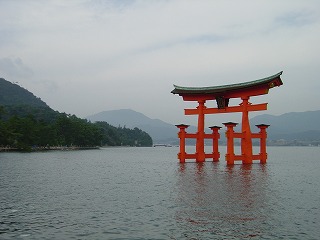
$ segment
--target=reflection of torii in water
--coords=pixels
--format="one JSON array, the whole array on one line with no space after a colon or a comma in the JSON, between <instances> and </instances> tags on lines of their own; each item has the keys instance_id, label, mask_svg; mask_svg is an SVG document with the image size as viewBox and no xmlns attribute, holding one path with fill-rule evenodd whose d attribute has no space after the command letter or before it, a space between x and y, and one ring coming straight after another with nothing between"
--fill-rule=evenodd
<instances>
[{"instance_id":1,"label":"reflection of torii in water","mask_svg":"<svg viewBox=\"0 0 320 240\"><path fill-rule=\"evenodd\" d=\"M197 133L193 134L186 133L185 129L189 126L181 124L176 126L181 129L179 133L180 143L180 152L178 156L181 162L185 162L186 158L195 158L197 162L203 162L206 158L211 157L218 162L219 154L215 151L211 154L204 153L204 139L209 138L213 139L214 149L217 149L217 142L219 135L217 132L219 128L215 130L212 128L213 134L205 134L204 125L205 114L227 113L238 112L242 112L242 126L241 133L235 133L232 128L238 124L232 123L223 123L227 128L227 141L228 139L226 159L228 164L233 164L235 160L242 160L243 163L252 163L252 159L259 159L263 164L266 160L266 129L269 125L258 125L260 132L255 134L251 133L248 113L251 111L259 111L267 109L267 103L257 104L251 104L248 99L252 96L257 96L267 94L269 89L283 84L280 76L282 71L272 76L253 81L235 84L210 87L183 87L174 85L175 89L170 92L182 96L184 101L197 101L199 106L195 109L185 109L185 115L198 115L198 128ZM187 154L185 151L185 138L196 138L196 154ZM252 150L252 138L260 138L261 153L257 155L253 155ZM241 138L241 155L234 155L233 144L234 138ZM229 98L242 98L242 103L237 106L229 106ZM216 100L217 104L217 108L207 108L205 104L207 100Z\"/></svg>"}]
</instances>

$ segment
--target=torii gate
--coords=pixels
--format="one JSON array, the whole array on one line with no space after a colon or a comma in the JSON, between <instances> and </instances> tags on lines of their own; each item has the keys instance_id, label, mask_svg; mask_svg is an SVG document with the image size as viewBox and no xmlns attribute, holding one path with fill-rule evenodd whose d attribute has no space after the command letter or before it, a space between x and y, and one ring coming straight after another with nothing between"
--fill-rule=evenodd
<instances>
[{"instance_id":1,"label":"torii gate","mask_svg":"<svg viewBox=\"0 0 320 240\"><path fill-rule=\"evenodd\" d=\"M204 130L205 114L229 113L236 112L242 112L242 128L240 133L235 133L233 129L238 123L227 122L223 124L227 127L226 135L227 139L227 151L226 158L227 164L234 164L234 160L242 160L242 164L252 163L253 160L260 159L260 163L265 163L267 158L266 147L266 129L269 125L262 124L256 126L260 129L260 133L251 133L249 119L249 111L256 111L267 110L267 103L257 104L253 104L249 102L250 96L257 96L267 94L269 89L283 84L280 76L282 71L269 77L253 81L228 85L208 87L185 87L174 85L174 89L170 92L182 96L184 101L197 101L198 105L196 109L185 109L185 115L198 115L198 126L197 133L186 133L187 125L182 124L176 125L180 130L178 135L180 139L180 151L178 155L180 162L185 162L186 159L196 159L196 162L204 162L206 158L213 158L213 161L218 161L220 156L218 149L219 129L221 128L217 126L209 127L213 130L212 134L206 134ZM196 138L196 151L193 155L185 152L185 138ZM204 138L213 139L213 151L210 155L204 152ZM252 138L260 138L260 154L253 156L252 145ZM234 138L241 138L241 155L234 155ZM237 106L229 106L229 98L241 98L242 102ZM207 108L205 104L207 100L216 100L217 108Z\"/></svg>"}]
</instances>

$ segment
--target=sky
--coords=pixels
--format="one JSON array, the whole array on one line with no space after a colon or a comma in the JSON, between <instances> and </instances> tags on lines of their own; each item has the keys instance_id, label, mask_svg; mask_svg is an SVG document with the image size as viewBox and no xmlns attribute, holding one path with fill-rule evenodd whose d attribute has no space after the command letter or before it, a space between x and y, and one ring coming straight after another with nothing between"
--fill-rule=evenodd
<instances>
[{"instance_id":1,"label":"sky","mask_svg":"<svg viewBox=\"0 0 320 240\"><path fill-rule=\"evenodd\" d=\"M280 115L287 112L297 112L319 110L320 68L320 1L316 0L237 0L110 0L0 0L0 76L25 88L39 97L55 110L84 117L103 111L121 109L130 109L140 112L153 119L159 119L174 124L182 123L194 124L196 116L185 116L183 109L197 107L194 102L184 102L180 96L171 94L174 85L200 87L224 85L261 79L283 71L281 78L284 84L280 87L270 89L269 94L249 99L254 103L268 102L268 110L251 114L250 116L265 114ZM225 121L240 121L238 113L209 116L206 120L214 125L218 125ZM230 103L237 104L241 103L237 99ZM208 106L215 106L214 102L208 102Z\"/></svg>"}]
</instances>

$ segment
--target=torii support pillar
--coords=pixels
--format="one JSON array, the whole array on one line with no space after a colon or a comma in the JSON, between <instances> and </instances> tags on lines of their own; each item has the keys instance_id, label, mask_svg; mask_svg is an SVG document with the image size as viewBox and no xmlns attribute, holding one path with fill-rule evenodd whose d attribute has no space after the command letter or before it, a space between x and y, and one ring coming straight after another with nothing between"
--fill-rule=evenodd
<instances>
[{"instance_id":1,"label":"torii support pillar","mask_svg":"<svg viewBox=\"0 0 320 240\"><path fill-rule=\"evenodd\" d=\"M266 148L266 144L267 134L266 129L271 125L262 124L258 124L260 125L256 125L260 130L259 134L260 136L260 163L266 163L267 155Z\"/></svg>"},{"instance_id":2,"label":"torii support pillar","mask_svg":"<svg viewBox=\"0 0 320 240\"><path fill-rule=\"evenodd\" d=\"M227 152L225 156L226 160L228 165L233 165L235 160L234 145L234 137L235 131L234 133L234 128L237 124L238 123L228 122L227 123L223 123L227 128L226 134L227 142Z\"/></svg>"},{"instance_id":3,"label":"torii support pillar","mask_svg":"<svg viewBox=\"0 0 320 240\"><path fill-rule=\"evenodd\" d=\"M218 162L220 157L219 146L219 142L218 142L220 137L219 130L222 128L218 126L211 126L213 127L208 127L212 130L213 150L212 154L213 156L213 162Z\"/></svg>"},{"instance_id":4,"label":"torii support pillar","mask_svg":"<svg viewBox=\"0 0 320 240\"><path fill-rule=\"evenodd\" d=\"M185 144L186 134L186 128L190 127L188 126L190 125L180 124L178 125L176 125L179 129L180 130L178 134L178 136L180 140L180 152L178 154L178 158L180 161L180 163L184 163L186 158Z\"/></svg>"}]
</instances>

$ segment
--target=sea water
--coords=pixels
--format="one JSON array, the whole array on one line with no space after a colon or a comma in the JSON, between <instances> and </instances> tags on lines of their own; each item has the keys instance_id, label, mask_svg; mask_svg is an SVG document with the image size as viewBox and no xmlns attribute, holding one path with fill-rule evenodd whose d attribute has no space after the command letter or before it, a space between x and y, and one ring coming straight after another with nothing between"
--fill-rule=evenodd
<instances>
[{"instance_id":1,"label":"sea water","mask_svg":"<svg viewBox=\"0 0 320 240\"><path fill-rule=\"evenodd\" d=\"M205 163L199 164L192 161L181 165L176 158L178 147L129 148L103 148L99 150L73 151L57 151L26 153L0 153L0 239L300 239L320 239L320 147L268 147L268 163L263 165L257 162L251 165L241 165L227 166L224 159L225 147L221 146L221 161L215 164L208 159Z\"/></svg>"}]
</instances>

